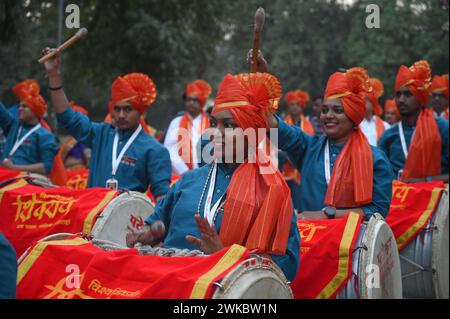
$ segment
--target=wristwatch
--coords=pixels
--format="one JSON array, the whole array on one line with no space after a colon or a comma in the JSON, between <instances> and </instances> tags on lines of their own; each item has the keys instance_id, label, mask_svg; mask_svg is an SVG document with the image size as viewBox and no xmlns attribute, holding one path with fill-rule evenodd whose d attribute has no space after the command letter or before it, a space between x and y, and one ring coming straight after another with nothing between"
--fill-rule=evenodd
<instances>
[{"instance_id":1,"label":"wristwatch","mask_svg":"<svg viewBox=\"0 0 450 319\"><path fill-rule=\"evenodd\" d=\"M336 215L336 209L335 207L327 206L323 208L322 211L328 218L329 219L334 219Z\"/></svg>"}]
</instances>

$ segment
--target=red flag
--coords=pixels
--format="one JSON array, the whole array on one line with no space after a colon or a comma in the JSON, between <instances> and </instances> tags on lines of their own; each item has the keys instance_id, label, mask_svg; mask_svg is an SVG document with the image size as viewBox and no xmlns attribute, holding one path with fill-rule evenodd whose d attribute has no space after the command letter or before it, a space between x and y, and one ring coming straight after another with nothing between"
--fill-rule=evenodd
<instances>
[{"instance_id":1,"label":"red flag","mask_svg":"<svg viewBox=\"0 0 450 319\"><path fill-rule=\"evenodd\" d=\"M17 298L115 298L158 298L163 299L210 298L212 294L212 283L222 278L235 266L249 256L249 251L244 247L237 245L233 245L209 256L189 257L167 257L144 255L139 255L136 249L129 249L114 251L105 251L90 244L77 236L68 239L59 241L43 242L35 245L19 265L17 293Z\"/></svg>"},{"instance_id":2,"label":"red flag","mask_svg":"<svg viewBox=\"0 0 450 319\"><path fill-rule=\"evenodd\" d=\"M350 278L352 266L352 259L353 249L359 230L362 219L361 215L350 212L344 218L338 219L316 220L300 220L297 222L302 242L300 257L301 263L296 277L291 285L295 299L330 298L334 298L346 284Z\"/></svg>"},{"instance_id":3,"label":"red flag","mask_svg":"<svg viewBox=\"0 0 450 319\"><path fill-rule=\"evenodd\" d=\"M407 184L398 181L394 181L393 186L391 206L388 214L386 220L393 232L397 242L398 249L401 250L415 238L425 227L434 213L439 203L445 184L441 181L421 183Z\"/></svg>"}]
</instances>

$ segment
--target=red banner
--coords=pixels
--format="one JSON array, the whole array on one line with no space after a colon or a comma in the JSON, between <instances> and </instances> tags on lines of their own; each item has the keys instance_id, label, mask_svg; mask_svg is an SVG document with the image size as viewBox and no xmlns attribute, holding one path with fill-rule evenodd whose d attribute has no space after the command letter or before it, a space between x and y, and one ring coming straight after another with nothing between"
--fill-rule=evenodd
<instances>
[{"instance_id":1,"label":"red banner","mask_svg":"<svg viewBox=\"0 0 450 319\"><path fill-rule=\"evenodd\" d=\"M386 220L393 232L397 242L398 249L401 250L413 240L425 227L436 210L440 200L444 187L443 181L421 183L407 184L398 181L394 181L393 186L391 206L388 214Z\"/></svg>"},{"instance_id":2,"label":"red banner","mask_svg":"<svg viewBox=\"0 0 450 319\"><path fill-rule=\"evenodd\" d=\"M316 220L298 220L297 223L301 238L300 265L297 275L291 285L295 299L310 299L317 298L324 299L335 298L337 294L346 284L350 278L352 266L352 255L353 249L359 230L362 219L361 215L350 212L343 218L338 219Z\"/></svg>"},{"instance_id":3,"label":"red banner","mask_svg":"<svg viewBox=\"0 0 450 319\"><path fill-rule=\"evenodd\" d=\"M78 237L74 237L65 240L37 243L19 265L17 293L18 298L42 299L47 298L62 299L132 298L156 298L163 299L210 298L212 294L212 283L222 278L235 266L249 256L249 251L244 247L236 245L225 248L214 254L203 257L167 257L143 255L139 255L136 249L129 249L114 251L105 251L90 244Z\"/></svg>"},{"instance_id":4,"label":"red banner","mask_svg":"<svg viewBox=\"0 0 450 319\"><path fill-rule=\"evenodd\" d=\"M2 183L11 179L23 177L27 175L27 173L8 169L0 166L0 183Z\"/></svg>"},{"instance_id":5,"label":"red banner","mask_svg":"<svg viewBox=\"0 0 450 319\"><path fill-rule=\"evenodd\" d=\"M88 184L89 170L87 169L76 169L74 170L66 170L67 180L66 186L69 188L77 190L84 189L86 189Z\"/></svg>"},{"instance_id":6,"label":"red banner","mask_svg":"<svg viewBox=\"0 0 450 319\"><path fill-rule=\"evenodd\" d=\"M16 250L18 257L34 242L48 235L58 233L76 233L81 232L87 235L91 230L97 217L111 200L115 198L118 192L105 189L97 188L86 190L72 190L65 187L48 189L28 184L25 180L20 179L0 189L0 229Z\"/></svg>"}]
</instances>

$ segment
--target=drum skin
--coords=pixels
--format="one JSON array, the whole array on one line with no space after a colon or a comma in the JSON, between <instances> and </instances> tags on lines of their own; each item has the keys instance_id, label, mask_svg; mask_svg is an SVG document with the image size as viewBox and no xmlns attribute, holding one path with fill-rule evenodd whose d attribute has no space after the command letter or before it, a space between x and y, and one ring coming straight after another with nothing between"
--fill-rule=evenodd
<instances>
[{"instance_id":1,"label":"drum skin","mask_svg":"<svg viewBox=\"0 0 450 319\"><path fill-rule=\"evenodd\" d=\"M398 299L402 298L402 287L401 278L400 261L395 239L392 231L381 215L376 214L367 222L362 223L354 248L352 267L353 274L346 286L338 295L337 298L342 299Z\"/></svg>"},{"instance_id":2,"label":"drum skin","mask_svg":"<svg viewBox=\"0 0 450 319\"><path fill-rule=\"evenodd\" d=\"M132 191L122 193L109 203L98 217L90 234L91 237L110 241L122 246L126 247L126 234L129 228L135 230L143 226L146 218L153 213L154 206L148 197L141 193Z\"/></svg>"},{"instance_id":3,"label":"drum skin","mask_svg":"<svg viewBox=\"0 0 450 319\"><path fill-rule=\"evenodd\" d=\"M293 294L289 286L287 279L277 265L270 260L266 258L255 255L239 264L218 283L215 283L216 289L213 294L212 299L293 299Z\"/></svg>"},{"instance_id":4,"label":"drum skin","mask_svg":"<svg viewBox=\"0 0 450 319\"><path fill-rule=\"evenodd\" d=\"M402 278L404 298L430 298L449 299L449 212L448 187L443 193L436 211L425 228L418 234L414 240L410 243L400 252L401 258Z\"/></svg>"}]
</instances>

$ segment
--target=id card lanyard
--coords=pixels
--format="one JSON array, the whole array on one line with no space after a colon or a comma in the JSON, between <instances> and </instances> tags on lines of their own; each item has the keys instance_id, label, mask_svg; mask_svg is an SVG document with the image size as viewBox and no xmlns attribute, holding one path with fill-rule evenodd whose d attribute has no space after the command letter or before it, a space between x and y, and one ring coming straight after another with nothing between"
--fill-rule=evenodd
<instances>
[{"instance_id":1,"label":"id card lanyard","mask_svg":"<svg viewBox=\"0 0 450 319\"><path fill-rule=\"evenodd\" d=\"M207 195L204 210L204 217L206 217L210 225L214 222L215 211L216 212L219 206L224 195L223 194L211 208L213 194L214 194L215 185L217 172L217 164L218 163L214 162L214 165Z\"/></svg>"},{"instance_id":2,"label":"id card lanyard","mask_svg":"<svg viewBox=\"0 0 450 319\"><path fill-rule=\"evenodd\" d=\"M36 125L19 140L19 137L22 131L23 127L21 125L18 131L16 142L11 150L8 155L9 158L13 158L12 157L17 150L23 143L27 138L41 127L41 125L40 123Z\"/></svg>"},{"instance_id":3,"label":"id card lanyard","mask_svg":"<svg viewBox=\"0 0 450 319\"><path fill-rule=\"evenodd\" d=\"M114 190L118 189L118 182L115 178L115 176L121 161L125 153L138 136L142 129L141 124L132 135L122 149L117 157L117 150L119 142L119 134L117 130L116 131L113 144L112 157L112 178L106 181L106 187Z\"/></svg>"}]
</instances>

